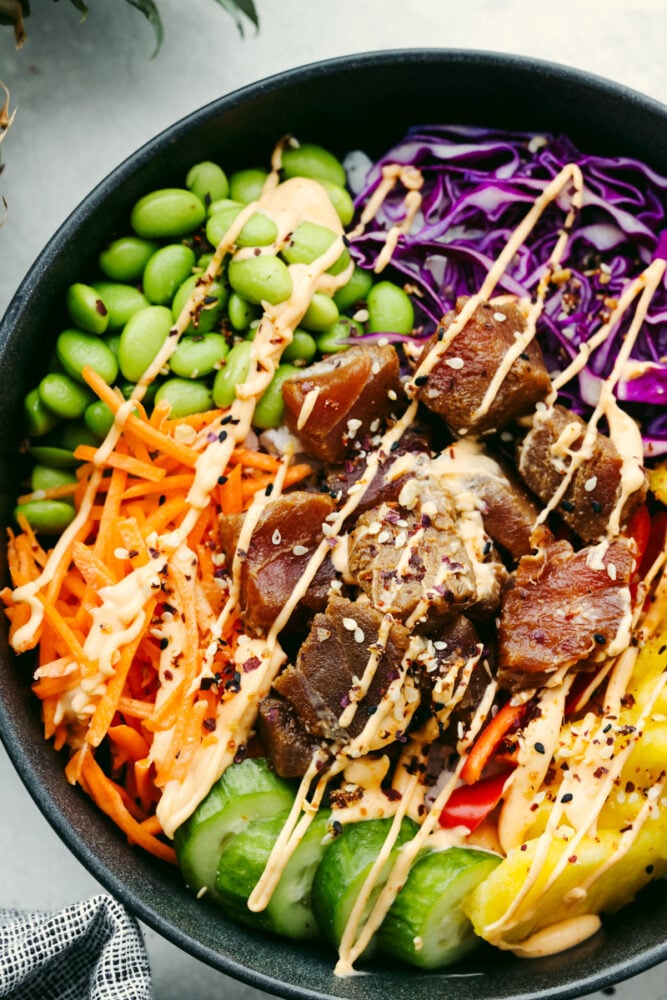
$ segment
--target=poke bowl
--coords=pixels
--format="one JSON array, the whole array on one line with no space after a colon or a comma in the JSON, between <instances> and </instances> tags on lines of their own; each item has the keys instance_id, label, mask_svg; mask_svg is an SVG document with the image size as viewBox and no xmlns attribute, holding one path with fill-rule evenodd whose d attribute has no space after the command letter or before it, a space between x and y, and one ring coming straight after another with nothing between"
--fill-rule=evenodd
<instances>
[{"instance_id":1,"label":"poke bowl","mask_svg":"<svg viewBox=\"0 0 667 1000\"><path fill-rule=\"evenodd\" d=\"M436 311L437 298L428 299L430 285L414 293L414 279L408 270L399 266L400 248L408 243L410 227L395 233L394 250L396 250L395 262L390 255L386 271L372 280L378 288L386 276L393 289L400 286L403 297L407 285L411 295L425 304L422 317L430 315L435 324L430 329L426 317L420 321L425 332L417 347L407 344L416 323L412 312L405 332L401 318L372 326L372 308L357 300L365 299L369 288L352 297L346 321L348 338L352 329L352 348L343 336L344 351L338 341L333 352L318 342L317 351L306 360L316 365L340 365L348 350L381 352L369 364L381 368L380 354L387 349L387 339L395 354L395 346L401 347L401 385L409 384L414 397L428 409L429 375L432 387L436 378L423 349L432 342L446 341L448 330L456 328L457 316L472 322L471 313L466 314L466 302L482 308L488 298L492 304L493 322L498 327L509 326L508 319L521 328L521 322L531 324L530 306L523 308L521 320L508 297L519 299L520 282L503 286L502 275L476 304L473 299L479 288L486 289L484 275L493 269L493 261L505 253L508 261L521 256L522 242L511 243L531 205L538 204L541 193L549 185L538 171L533 175L529 168L526 173L529 189L535 177L533 200L524 194L517 195L504 164L521 160L522 157L540 156L545 147L549 155L554 148L549 137L565 135L575 148L581 151L581 164L585 176L587 158L604 158L605 164L611 164L619 192L651 185L651 195L657 206L654 219L661 220L665 201L666 184L659 179L667 174L667 110L649 99L614 84L567 68L528 59L477 52L457 52L448 50L391 51L333 60L294 70L245 88L199 110L150 141L122 164L88 196L55 235L30 270L0 325L0 409L3 429L0 481L2 482L3 524L12 524L17 497L27 497L22 503L40 502L44 489L61 490L60 494L48 493L48 497L69 496L66 482L59 480L59 486L41 484L42 493L33 484L32 493L25 480L30 478L30 463L48 464L48 458L58 467L59 456L52 453L63 450L62 444L54 444L43 426L30 439L28 456L25 445L25 398L43 376L67 374L67 366L78 364L62 348L53 372L49 372L49 360L57 343L53 330L67 330L73 326L85 329L88 339L108 334L103 330L93 329L101 314L108 320L106 307L100 311L94 298L91 318L90 302L85 301L85 290L111 278L109 271L99 274L99 256L130 233L131 219L136 237L148 243L179 239L177 232L157 230L151 216L155 191L178 191L182 195L197 185L195 178L185 185L192 169L197 164L221 164L228 176L242 174L246 169L263 165L263 184L274 165L276 171L282 167L280 157L286 163L290 155L313 144L316 150L323 148L333 154L332 160L345 163L353 193L359 199L347 219L350 233L340 241L330 261L326 254L332 251L328 243L305 263L306 267L322 256L327 257L322 272L331 272L334 279L340 259L347 254L345 265L351 268L348 257L371 273L380 249L376 244L377 231L373 228L377 208L363 219L363 209L379 186L383 177L381 167L398 162L404 155L403 166L415 167L418 157L407 155L406 146L460 151L451 155L454 162L464 146L470 158L470 171L485 155L498 183L498 190L511 192L512 224L502 221L498 203L481 205L500 234L494 253L459 249L459 273L471 273L473 284L467 291L468 299L456 301L460 288L454 286L446 322ZM667 904L659 881L641 887L640 898L623 906L618 912L604 914L601 925L596 923L592 933L579 936L567 950L550 953L547 946L541 957L521 958L509 951L483 942L478 950L451 965L432 971L395 962L387 953L380 960L361 962L360 969L368 974L361 976L334 974L336 952L319 940L291 941L231 918L223 908L200 896L216 894L215 884L197 883L198 874L189 871L188 883L198 892L189 891L178 868L168 863L171 848L161 832L169 827L169 833L185 828L203 797L190 806L175 796L176 806L168 819L165 812L160 824L133 811L144 793L150 798L145 786L134 785L124 793L114 792L118 796L111 805L109 785L104 795L97 795L107 806L101 810L76 784L82 785L92 792L106 779L98 775L125 766L135 746L137 737L125 731L140 732L137 726L129 726L116 699L106 729L113 725L118 742L111 748L100 741L94 770L84 755L76 756L83 744L75 735L70 758L64 737L58 750L45 738L39 700L33 689L30 641L25 642L26 653L18 658L14 650L22 647L15 634L29 623L30 615L17 614L12 621L12 645L7 622L3 618L2 671L0 675L0 734L11 758L39 808L80 861L118 898L142 920L188 952L219 970L282 997L426 997L434 988L451 996L454 1000L481 1000L507 997L576 996L601 988L633 975L667 958ZM338 443L345 432L354 449L354 438L360 429L372 436L379 430L370 425L364 426L365 413L349 412L344 424L333 432L333 439L314 433L315 444L311 444L313 462L306 472L318 473L317 486L311 484L309 496L319 497L321 511L316 515L324 523L336 524L336 504L341 500L329 483L327 466L345 464L351 457L339 454ZM633 587L635 594L642 580L630 579L637 570L631 561L623 568L623 559L609 572L606 551L598 551L602 535L597 525L571 527L566 506L560 508L559 539L543 543L560 547L548 551L571 554L573 537L576 550L598 544L597 556L585 551L590 572L604 572L607 585L625 582L629 594ZM219 243L206 228L208 241L201 247L192 242L188 247L187 272L191 272L196 255L207 254L197 276L208 275L213 267L210 277L214 281L217 253L226 241L238 241L244 224L253 216L241 217L236 230L232 229L244 209L232 203L233 212L229 213L228 189L199 199L205 213L197 224L201 227L211 201L227 202L219 207L228 222L218 230ZM592 255L579 264L582 276L594 271L596 283L589 312L597 311L600 327L612 321L627 284L637 278L637 274L623 270L617 275L612 264L600 268L600 261ZM268 451L270 460L250 471L267 496L275 489L275 503L290 469L275 458L276 448L286 453L294 444L275 444L288 438L271 437L269 447L262 444L262 432L275 431L273 415L265 415L263 423L254 425L252 449L246 439L235 443L259 454ZM575 212L577 172L572 170L543 207L543 212L560 213L558 223L552 222L550 232L555 245L561 233L564 242L572 229L573 220L567 212ZM148 416L144 419L151 430L142 432L141 447L130 456L115 452L115 466L135 477L154 463L160 435L168 425ZM87 534L78 535L68 543L68 550L77 545L76 557L84 575L78 593L82 602L92 600L84 585L103 592L114 583L113 574L107 576L101 566L85 553L91 551ZM237 688L255 679L260 660L254 654L234 661L239 668L226 675L222 685L213 669L203 678L202 691L225 689L231 705ZM373 617L363 619L363 630L359 625L368 604L361 600L356 618L350 618L351 591L345 590L346 586L357 586L345 578L339 588L344 596L335 598L346 602L344 610L337 613L351 642L361 643ZM548 260L548 281L544 281L538 296L554 289L561 296L561 312L568 312L563 304L563 290L571 279L566 256L542 258L542 266ZM125 335L132 318L127 319L121 336L126 338L125 347L121 344L117 360L125 379L141 384L145 368L154 361L153 357L135 363L135 352L127 347L132 338ZM640 298L644 283L653 279L650 269L657 260L659 269L665 251L656 231L652 240L640 240L643 262L635 299ZM131 570L141 572L141 553L132 547L135 536L126 525L113 543L111 554L117 563L129 563ZM224 490L223 501L230 503L228 524L241 515L235 506L229 482L234 469L241 469L240 463L217 469L213 452L206 464L217 470L210 488ZM190 284L190 295L194 295L191 322L196 324L216 303L208 277ZM256 307L253 316L259 316L266 300L274 293L265 289L257 294L239 266L236 279L231 281L232 293ZM246 580L245 613L252 626L252 636L261 632L267 586L259 585L256 596L250 597ZM192 458L192 447L202 428L193 420L187 432L182 429L171 447L170 461ZM236 411L218 417L219 422L208 427L209 443L215 449L224 449L237 419ZM537 684L524 680L506 685L506 696L501 700L502 705L511 705L518 714ZM423 504L419 530L427 530L430 509L416 495L407 499L403 492L397 534L392 535L392 545L407 525L407 512L415 504ZM163 320L168 306L171 308L172 294L163 299L160 282L164 279L156 270L148 301L143 304ZM409 203L401 190L401 198L393 202L389 197L382 239L386 240L394 222L398 231ZM162 617L160 627L153 622L158 656L163 645L174 641L174 630L165 625L165 607L167 616L173 615L165 596L158 602ZM454 439L465 442L466 435L453 417L445 418L448 431L452 431L453 439L439 427L436 431L438 449L444 454ZM236 534L228 546L227 565L231 566L240 548L244 545L242 562L249 546L239 539L245 538L241 522L234 522L234 532L222 526L221 534ZM280 238L293 256L283 255L290 266L304 267L304 259L298 257L298 242L292 228L285 224ZM644 436L651 441L652 456L658 464L662 455L660 415L650 414L650 431ZM476 745L473 740L454 747L451 775L457 780L467 755L470 758ZM449 599L450 587L436 589L424 618L441 616L447 622L451 608L442 613L440 599ZM129 426L138 434L142 416L142 396L126 394L131 398L130 408L124 411ZM253 343L251 335L245 339L235 336L244 329L243 319L219 328L227 339L224 358L229 355L230 344L242 339L245 344ZM37 687L40 698L45 692L70 690L67 686L59 688L57 675L47 671L38 674ZM259 238L255 247L252 240L242 248L237 265L267 260L263 250L254 253L265 237ZM400 414L387 414L374 397L363 405L372 407L374 420L390 419L385 434L391 435L392 427L400 423ZM408 170L405 175L405 191L427 190L430 166L424 166L419 182ZM332 322L311 317L305 338L317 342L320 333L324 337ZM209 696L200 698L201 743L210 738L217 727L206 725ZM77 451L78 460L95 465L94 453L99 445L84 442L69 449ZM162 761L167 781L186 781L185 774L178 771L178 758ZM231 748L231 764L246 763L246 733ZM497 765L511 770L515 763L508 758L522 750L518 742L514 746L505 745L502 758L498 755ZM144 512L157 525L172 500L161 496L154 509ZM508 559L497 559L493 566L498 588L505 585ZM3 554L3 586L7 583L9 569L16 573L17 553ZM225 387L213 389L215 407L226 412L233 400L227 400ZM527 401L530 412L545 406L541 400L549 394L545 386ZM593 633L593 643L612 645L617 635L608 636L601 627ZM583 480L584 494L595 489L594 479L602 478L602 473L592 474L589 468ZM171 314L159 339L161 346L169 341L169 332L179 320ZM179 404L179 397L163 393L166 402L165 421ZM271 524L270 544L281 545L281 530L289 534L281 522L280 527ZM507 420L520 423L526 417L525 398ZM131 716L132 703L139 701L138 688L131 698L126 689L122 695L128 717ZM295 384L301 376L304 358L298 358L293 371L284 373ZM181 588L189 578L181 562L173 571ZM465 365L458 355L448 356L450 372L457 372ZM291 763L282 766L293 789L304 771L288 773ZM487 438L501 429L496 427L497 419L478 428ZM536 363L530 354L529 336L519 357L531 366ZM299 414L296 414L291 429L296 436L308 424L307 414L298 425ZM585 659L599 663L595 649L573 657L575 663ZM300 538L290 540L292 555L305 556ZM642 405L641 392L625 391L631 406ZM122 832L109 815L131 815ZM382 389L384 399L396 393L392 375ZM211 575L226 564L217 551L211 564ZM410 220L418 227L424 223L420 202ZM41 600L38 614L51 620L47 597ZM283 262L278 272L265 280L281 282L287 269ZM116 403L100 387L101 400L123 409L119 396ZM121 604L114 604L116 616L127 628L130 619L124 619ZM92 654L87 645L78 666L85 669ZM466 726L472 725L473 714L467 721L459 721L459 740L463 739ZM540 165L548 163L552 179L558 169L545 153ZM175 468L167 462L159 475L176 477ZM290 216L283 203L273 202L275 214ZM57 738L62 716L53 719L50 733ZM433 268L433 280L446 284L444 271ZM406 742L404 729L396 723L396 743ZM137 843L143 841L154 848L156 843L163 846L152 852L142 851ZM661 360L641 363L650 367L640 369L638 377L651 373L650 363L657 366ZM191 379L200 373L186 367L179 378ZM644 164L641 179L629 161L637 160ZM596 406L595 392L582 400L590 409ZM253 508L255 494L250 488L244 510ZM517 396L526 397L533 391L523 382ZM289 604L290 593L279 598L278 615L283 606ZM229 632L212 633L223 644L229 640ZM645 866L658 865L664 858L651 855ZM424 947L417 935L411 939L417 953ZM44 359L44 371L36 374L35 359ZM400 793L385 795L387 804L401 799ZM297 453L292 470L303 467L302 456ZM289 657L294 660L296 652L292 653L293 638L286 641ZM381 815L389 822L395 811L388 807ZM394 444L394 438L382 439L388 453ZM304 397L313 391L313 383L300 388ZM113 488L109 477L102 491L105 497ZM531 492L540 495L540 482L531 482ZM258 474L272 469L273 479L270 482ZM655 288L661 289L662 271L656 272ZM289 684L282 683L281 696L289 697ZM283 813L291 800L281 800L278 810ZM275 306L288 297L276 291ZM454 822L441 824L444 829L460 829ZM316 617L316 629L327 631L321 619ZM477 733L487 720L477 715ZM534 461L540 471L546 459L542 456ZM323 737L315 725L307 735ZM141 296L152 279L143 277ZM171 703L164 708L160 719L168 718ZM317 395L310 397L311 412L317 406ZM156 375L163 377L163 361L157 365ZM255 324L254 335L260 339L261 324ZM326 756L313 773L327 767ZM136 483L134 500L144 494ZM268 728L274 720L269 712L264 725ZM56 503L56 517L67 513ZM513 568L526 553L517 552ZM183 655L187 658L187 643L181 640ZM147 559L158 558L150 551L152 542L149 543ZM321 483L327 481L330 489L325 495ZM132 598L132 592L123 592L123 601ZM617 632L621 631L620 618L624 616L618 611ZM572 363L578 351L574 350L567 356ZM557 446L563 429L549 447ZM304 145L284 140L289 135ZM373 522L365 524L372 535L374 531ZM155 574L146 580L150 591ZM602 249L613 250L613 239ZM186 870L190 861L184 863L181 845L181 863ZM308 367L307 378L318 377ZM289 407L288 394L282 393L284 403ZM508 460L509 447L503 452L503 461ZM623 523L632 517L626 508ZM346 205L335 210L345 216ZM364 553L357 553L357 563L363 561ZM609 366L614 367L613 351L609 357ZM628 578L617 582L616 572ZM508 542L499 541L500 549L507 548ZM230 365L218 365L218 374ZM39 539L39 513L35 522ZM256 760L252 747L248 760ZM566 835L576 837L579 831L576 829ZM390 508L397 500L395 496L388 501ZM72 295L72 288L78 288L78 298ZM633 791L629 786L624 794L630 797ZM479 594L473 603L484 603ZM344 712L350 703L339 703ZM341 830L334 830L334 844ZM334 362L319 360L321 357L333 358ZM271 741L270 735L264 738L264 746ZM592 172L600 170L597 159ZM620 228L621 208L616 218ZM293 480L294 485L301 482L298 475ZM60 653L52 663L64 659ZM656 778L655 788L665 775ZM237 185L236 199L242 201ZM296 321L307 311L305 305ZM269 243L278 238L272 232ZM332 286L331 295L341 289ZM642 464L635 454L635 466ZM391 760L397 760L400 746ZM490 776L506 772L493 770ZM209 788L219 774L213 774ZM403 205L402 217L396 206ZM246 375L238 377L237 382L242 383ZM245 199L254 204L254 195ZM435 254L430 243L429 257ZM186 321L181 334L189 329ZM556 526L550 521L550 528L556 532ZM128 831L134 844L128 844ZM488 718L499 718L489 711ZM10 597L5 602L13 609ZM539 280L533 283L533 290L539 285ZM297 409L303 409L303 397ZM544 780L553 782L553 774ZM433 243L437 242L436 234L432 234ZM636 485L635 493L644 488ZM177 717L172 718L172 725L176 725ZM372 183L364 178L375 177ZM113 382L117 372L108 379ZM629 385L638 380L628 379ZM615 542L606 543L609 549Z\"/></svg>"}]
</instances>

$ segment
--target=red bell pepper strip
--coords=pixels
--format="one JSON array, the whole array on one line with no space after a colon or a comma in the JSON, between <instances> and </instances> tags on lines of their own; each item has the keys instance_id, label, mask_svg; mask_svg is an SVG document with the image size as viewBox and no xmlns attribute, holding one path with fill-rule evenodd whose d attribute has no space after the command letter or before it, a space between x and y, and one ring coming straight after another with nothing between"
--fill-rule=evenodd
<instances>
[{"instance_id":1,"label":"red bell pepper strip","mask_svg":"<svg viewBox=\"0 0 667 1000\"><path fill-rule=\"evenodd\" d=\"M637 564L640 565L643 557L648 545L651 532L651 517L647 505L643 502L637 508L632 515L626 527L625 533L629 538L633 539L637 548Z\"/></svg>"},{"instance_id":2,"label":"red bell pepper strip","mask_svg":"<svg viewBox=\"0 0 667 1000\"><path fill-rule=\"evenodd\" d=\"M481 779L471 786L464 785L460 786L453 791L439 818L440 825L448 829L463 825L471 832L476 829L485 818L496 806L502 797L506 782L513 769L507 769L489 777Z\"/></svg>"},{"instance_id":3,"label":"red bell pepper strip","mask_svg":"<svg viewBox=\"0 0 667 1000\"><path fill-rule=\"evenodd\" d=\"M480 733L472 747L460 773L461 779L471 786L479 780L483 770L503 738L513 726L517 722L521 719L526 710L526 704L513 705L510 699L496 714Z\"/></svg>"}]
</instances>

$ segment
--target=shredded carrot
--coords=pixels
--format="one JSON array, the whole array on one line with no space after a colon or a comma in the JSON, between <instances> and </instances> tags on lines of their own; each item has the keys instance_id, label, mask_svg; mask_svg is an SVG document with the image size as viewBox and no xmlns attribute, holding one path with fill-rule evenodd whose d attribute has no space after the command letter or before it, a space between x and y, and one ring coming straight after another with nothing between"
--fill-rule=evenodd
<instances>
[{"instance_id":1,"label":"shredded carrot","mask_svg":"<svg viewBox=\"0 0 667 1000\"><path fill-rule=\"evenodd\" d=\"M273 483L275 476L271 475L265 475L252 479L243 481L242 486L243 508L245 509L256 493L264 490ZM291 466L286 473L284 483L285 487L290 487L308 477L313 471L310 465L304 463Z\"/></svg>"},{"instance_id":2,"label":"shredded carrot","mask_svg":"<svg viewBox=\"0 0 667 1000\"><path fill-rule=\"evenodd\" d=\"M105 693L99 701L88 730L86 740L93 746L98 746L106 734L118 706L128 672L141 637L140 635L122 647L119 661L116 665L114 674L107 685ZM156 600L152 597L143 610L144 618L149 621Z\"/></svg>"},{"instance_id":3,"label":"shredded carrot","mask_svg":"<svg viewBox=\"0 0 667 1000\"><path fill-rule=\"evenodd\" d=\"M88 753L83 760L81 774L81 778L89 794L101 810L111 818L126 834L131 842L139 845L157 857L173 864L177 863L174 850L160 840L133 817L124 802L119 788L104 772L94 759L92 753Z\"/></svg>"},{"instance_id":4,"label":"shredded carrot","mask_svg":"<svg viewBox=\"0 0 667 1000\"><path fill-rule=\"evenodd\" d=\"M18 505L37 499L58 499L72 497L76 492L78 483L73 482L35 491L19 496L17 500Z\"/></svg>"},{"instance_id":5,"label":"shredded carrot","mask_svg":"<svg viewBox=\"0 0 667 1000\"><path fill-rule=\"evenodd\" d=\"M114 726L110 726L108 730L109 737L113 744L123 751L126 760L130 760L135 762L147 756L150 748L146 739L136 730L132 727L126 724L119 724Z\"/></svg>"},{"instance_id":6,"label":"shredded carrot","mask_svg":"<svg viewBox=\"0 0 667 1000\"><path fill-rule=\"evenodd\" d=\"M267 472L276 473L280 466L280 461L273 456L246 448L236 447L230 459L230 464L235 465L241 465L245 468L258 470Z\"/></svg>"},{"instance_id":7,"label":"shredded carrot","mask_svg":"<svg viewBox=\"0 0 667 1000\"><path fill-rule=\"evenodd\" d=\"M225 516L229 516L242 513L243 507L242 476L242 469L241 465L236 465L227 475L226 480L220 487L220 502L222 511Z\"/></svg>"}]
</instances>

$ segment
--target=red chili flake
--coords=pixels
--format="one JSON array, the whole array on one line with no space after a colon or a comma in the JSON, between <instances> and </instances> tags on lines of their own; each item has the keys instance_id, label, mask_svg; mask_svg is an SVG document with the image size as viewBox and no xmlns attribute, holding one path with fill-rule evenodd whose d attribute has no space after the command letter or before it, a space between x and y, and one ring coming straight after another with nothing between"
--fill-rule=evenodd
<instances>
[{"instance_id":1,"label":"red chili flake","mask_svg":"<svg viewBox=\"0 0 667 1000\"><path fill-rule=\"evenodd\" d=\"M383 788L382 791L386 798L391 802L400 801L402 797L401 793L397 789L389 788Z\"/></svg>"},{"instance_id":2,"label":"red chili flake","mask_svg":"<svg viewBox=\"0 0 667 1000\"><path fill-rule=\"evenodd\" d=\"M578 856L573 854L568 858L568 862L573 864L576 863L578 859L577 857Z\"/></svg>"}]
</instances>

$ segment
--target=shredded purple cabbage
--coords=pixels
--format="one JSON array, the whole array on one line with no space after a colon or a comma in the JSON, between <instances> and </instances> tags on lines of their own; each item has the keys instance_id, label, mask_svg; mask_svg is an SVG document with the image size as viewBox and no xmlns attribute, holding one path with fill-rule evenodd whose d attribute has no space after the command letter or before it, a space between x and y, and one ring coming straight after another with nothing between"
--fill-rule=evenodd
<instances>
[{"instance_id":1,"label":"shredded purple cabbage","mask_svg":"<svg viewBox=\"0 0 667 1000\"><path fill-rule=\"evenodd\" d=\"M475 293L493 262L536 197L567 162L577 162L585 182L584 203L572 229L562 266L570 272L567 280L551 287L537 332L549 371L560 371L575 354L579 345L604 323L612 304L626 285L656 257L667 257L667 180L636 159L581 154L568 138L461 126L414 127L403 140L367 171L356 193L357 210L366 203L380 181L382 167L389 162L417 166L424 176L422 210L409 235L402 235L391 259L395 277L418 288L417 315L423 337L429 336L444 313L452 308L458 296ZM617 395L641 425L647 457L667 453L667 285L664 280L653 298L647 319L631 355L639 363L634 376L618 383ZM570 205L567 197L549 207L495 289L496 293L532 297ZM564 404L585 416L596 403L600 380L608 375L634 308L626 320L590 358L587 368L560 394ZM404 219L403 190L398 184L364 234L352 240L351 252L361 266L372 267L389 227Z\"/></svg>"}]
</instances>

